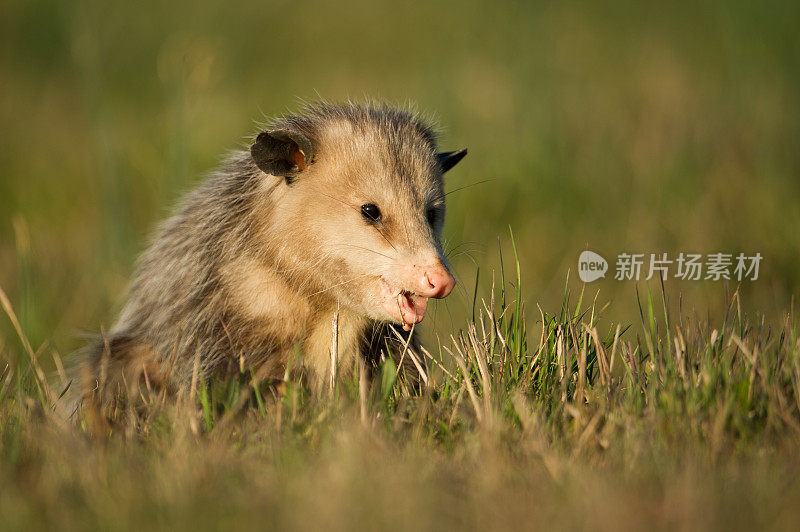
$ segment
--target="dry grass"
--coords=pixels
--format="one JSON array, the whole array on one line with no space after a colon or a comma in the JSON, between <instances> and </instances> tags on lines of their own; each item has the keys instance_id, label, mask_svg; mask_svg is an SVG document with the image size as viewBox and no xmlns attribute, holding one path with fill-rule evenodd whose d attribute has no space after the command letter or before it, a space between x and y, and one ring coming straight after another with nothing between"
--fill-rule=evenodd
<instances>
[{"instance_id":1,"label":"dry grass","mask_svg":"<svg viewBox=\"0 0 800 532\"><path fill-rule=\"evenodd\" d=\"M0 318L0 527L5 528L332 528L799 529L798 323L791 306L800 284L797 140L800 136L799 2L780 0L752 3L675 1L665 4L432 0L414 5L353 0L303 5L253 0L142 2L28 0L0 6L0 122L5 133L0 158L0 285L5 291ZM253 118L278 113L317 92L332 101L367 96L415 103L442 119L445 149L469 146L470 156L448 178L447 240L461 289L428 316L430 353L419 359L428 383L415 391L389 365L379 368L376 382L337 380L335 399L316 399L298 383L286 383L283 395L249 385L249 378L206 386L201 378L179 399L158 398L140 412L121 411L104 443L90 438L84 421L71 427L52 413L71 352L110 321L147 233L177 197L254 129ZM608 307L568 297L581 288L573 277L562 291L563 280L586 245L611 260L618 252L760 252L764 257L762 277L738 287L667 280L663 290L605 278L592 284ZM506 290L494 244L510 223L516 231L519 273ZM495 291L485 272L498 271ZM534 297L517 297L520 285Z\"/></svg>"},{"instance_id":2,"label":"dry grass","mask_svg":"<svg viewBox=\"0 0 800 532\"><path fill-rule=\"evenodd\" d=\"M495 294L463 331L441 345L441 354L426 353L418 359L428 382L419 388L409 385L389 360L381 365L372 383L356 376L335 382L334 396L315 397L299 381L267 386L248 377L223 382L200 380L176 397L149 396L143 409L116 412L104 437L90 437L86 419L67 425L52 411L59 394L42 379L34 351L24 348L24 357L8 360L0 384L0 418L3 428L0 449L0 511L8 528L216 528L221 527L433 529L591 528L596 529L752 528L795 529L800 522L798 473L800 469L800 342L792 314L774 332L763 323L749 324L737 313L739 295L733 295L726 318L715 325L657 313L649 292L644 298L638 338L616 326L598 330L599 307L571 301L567 291L561 310L552 316L540 311L535 332L529 332L519 317L525 312L521 296L500 282ZM5 310L15 322L13 311L2 296Z\"/></svg>"}]
</instances>

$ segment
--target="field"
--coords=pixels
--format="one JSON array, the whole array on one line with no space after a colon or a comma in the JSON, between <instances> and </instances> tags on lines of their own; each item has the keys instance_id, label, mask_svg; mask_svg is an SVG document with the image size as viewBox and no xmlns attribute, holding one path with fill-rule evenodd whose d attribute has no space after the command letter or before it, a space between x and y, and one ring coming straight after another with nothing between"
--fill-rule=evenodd
<instances>
[{"instance_id":1,"label":"field","mask_svg":"<svg viewBox=\"0 0 800 532\"><path fill-rule=\"evenodd\" d=\"M201 1L116 3L95 1L11 0L0 4L0 270L0 525L5 529L235 528L430 529L797 529L800 524L800 325L793 306L800 287L800 149L800 42L797 3L677 2L651 8L621 3L426 2L422 3ZM373 383L341 379L331 397L314 397L299 383L214 382L174 398L154 397L141 412L120 411L108 431L66 424L52 411L66 385L60 375L86 336L112 324L136 256L167 209L228 151L245 146L258 121L318 97L411 101L441 122L443 149L470 148L469 156L448 175L448 215L445 234L460 288L425 320L427 382L415 389L387 362ZM719 253L763 255L757 280L614 280L615 258L621 253ZM607 277L584 285L576 274L578 254L588 248L608 259Z\"/></svg>"}]
</instances>

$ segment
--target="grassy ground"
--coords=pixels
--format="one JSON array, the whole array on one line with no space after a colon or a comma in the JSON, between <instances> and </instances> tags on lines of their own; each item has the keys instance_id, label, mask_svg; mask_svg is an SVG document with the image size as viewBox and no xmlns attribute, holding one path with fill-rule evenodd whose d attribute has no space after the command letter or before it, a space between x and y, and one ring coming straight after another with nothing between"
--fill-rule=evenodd
<instances>
[{"instance_id":1,"label":"grassy ground","mask_svg":"<svg viewBox=\"0 0 800 532\"><path fill-rule=\"evenodd\" d=\"M613 0L549 2L431 0L427 2L203 0L108 2L97 0L8 0L0 3L0 282L4 295L0 317L0 527L188 528L251 525L406 528L555 526L561 528L798 528L798 321L792 310L800 285L800 178L800 43L798 2L675 1L655 6ZM92 440L87 426L67 427L49 412L63 388L58 369L91 334L110 324L146 235L181 194L256 129L252 120L297 108L296 97L335 100L365 96L416 103L443 123L443 148L470 147L470 156L447 176L448 218L444 233L461 288L426 317L431 357L418 361L430 370L428 385L413 391L386 366L374 386L340 381L335 398L312 398L297 382L275 389L223 382L171 401L156 399L137 417L124 410L105 441ZM600 279L584 288L575 277L577 255L587 247L612 260L619 253L762 253L760 279L737 283L666 280L663 285ZM507 284L502 283L498 244L504 249ZM513 261L508 226L513 226L517 243Z\"/></svg>"},{"instance_id":2,"label":"grassy ground","mask_svg":"<svg viewBox=\"0 0 800 532\"><path fill-rule=\"evenodd\" d=\"M414 359L423 370L423 385L411 386L389 360L378 366L373 380L367 381L362 367L323 397L313 397L301 382L256 383L244 375L238 380L197 384L174 397L147 395L144 408L115 410L109 427L91 428L84 416L76 428L52 412L64 385L48 384L23 333L19 339L28 355L6 365L0 381L0 484L0 511L6 528L211 529L239 527L361 529L499 529L536 528L621 530L634 529L796 529L800 523L800 454L800 340L795 316L789 314L780 328L743 321L738 293L732 296L726 315L713 324L667 313L663 295L642 294L637 337L617 326L598 330L601 309L581 293L574 304L568 291L556 314L525 308L520 292L499 282L493 298L478 305L476 319L434 351ZM532 330L518 317L528 312L540 316ZM11 322L17 321L5 295L0 296Z\"/></svg>"},{"instance_id":3,"label":"grassy ground","mask_svg":"<svg viewBox=\"0 0 800 532\"><path fill-rule=\"evenodd\" d=\"M717 1L704 5L682 0L660 6L605 0L600 2L432 1L409 4L360 0L309 3L301 9L286 1L231 0L223 6L208 0L145 1L136 4L93 0L9 0L0 5L0 122L7 133L0 149L0 279L34 344L49 341L65 355L82 345L77 331L97 332L100 324L109 325L146 236L183 191L209 171L226 151L240 147L255 130L254 120L298 108L297 98L357 99L365 96L417 103L421 110L435 114L445 129L441 145L448 150L468 146L471 154L448 177L448 218L445 231L463 287L473 287L477 262L485 274L497 268L497 235L507 247L508 224L515 228L526 287L547 308L559 305L563 280L587 245L611 261L619 252L762 253L761 280L741 286L747 311L778 320L800 288L800 249L795 229L800 223L797 139L800 135L800 44L794 23L800 16L798 2L770 0L763 6ZM668 290L701 315L723 313L725 300L722 283L666 280ZM606 279L595 281L616 321L632 322L638 317L633 284ZM471 312L470 288L430 316L443 331L458 329Z\"/></svg>"}]
</instances>

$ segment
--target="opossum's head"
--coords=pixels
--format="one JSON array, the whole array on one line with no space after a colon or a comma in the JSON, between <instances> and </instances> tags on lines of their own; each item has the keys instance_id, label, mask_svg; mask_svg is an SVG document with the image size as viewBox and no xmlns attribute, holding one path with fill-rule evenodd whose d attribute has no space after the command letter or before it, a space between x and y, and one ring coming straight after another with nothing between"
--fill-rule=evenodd
<instances>
[{"instance_id":1,"label":"opossum's head","mask_svg":"<svg viewBox=\"0 0 800 532\"><path fill-rule=\"evenodd\" d=\"M251 149L254 162L271 179L280 179L280 184L271 191L274 203L269 232L280 233L280 262L309 286L309 295L325 295L371 319L401 323L407 329L423 319L429 298L445 298L455 286L441 242L445 213L443 175L466 154L466 150L444 153L437 152L434 131L413 113L388 107L365 107L351 104L342 106L317 106L300 115L293 115L277 121L272 128L259 134Z\"/></svg>"}]
</instances>

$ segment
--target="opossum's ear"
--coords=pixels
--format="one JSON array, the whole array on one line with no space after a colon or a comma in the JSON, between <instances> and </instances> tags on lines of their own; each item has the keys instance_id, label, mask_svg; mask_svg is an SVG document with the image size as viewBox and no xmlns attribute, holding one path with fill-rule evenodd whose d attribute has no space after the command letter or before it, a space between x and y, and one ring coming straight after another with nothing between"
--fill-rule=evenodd
<instances>
[{"instance_id":1,"label":"opossum's ear","mask_svg":"<svg viewBox=\"0 0 800 532\"><path fill-rule=\"evenodd\" d=\"M467 153L467 149L466 148L456 151L437 153L437 159L443 173L445 173L456 165Z\"/></svg>"},{"instance_id":2,"label":"opossum's ear","mask_svg":"<svg viewBox=\"0 0 800 532\"><path fill-rule=\"evenodd\" d=\"M250 151L254 161L261 170L268 174L284 177L289 185L294 177L306 169L313 159L313 148L309 139L301 133L287 129L277 129L279 130L264 131L259 134L251 147Z\"/></svg>"}]
</instances>

